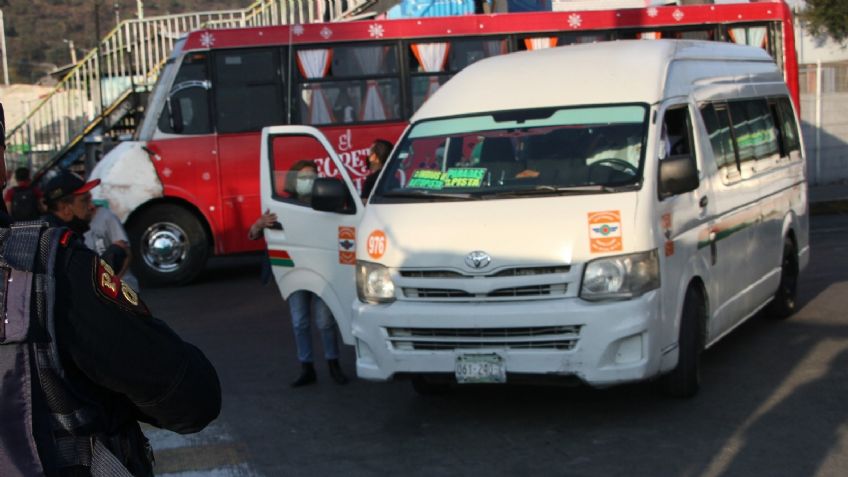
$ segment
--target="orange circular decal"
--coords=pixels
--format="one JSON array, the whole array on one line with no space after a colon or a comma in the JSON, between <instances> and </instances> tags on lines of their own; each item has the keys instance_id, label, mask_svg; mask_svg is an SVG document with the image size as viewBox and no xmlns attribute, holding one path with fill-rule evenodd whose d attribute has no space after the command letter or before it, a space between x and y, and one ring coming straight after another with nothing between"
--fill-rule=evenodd
<instances>
[{"instance_id":1,"label":"orange circular decal","mask_svg":"<svg viewBox=\"0 0 848 477\"><path fill-rule=\"evenodd\" d=\"M374 230L368 237L366 247L367 245L367 252L370 257L377 260L383 256L387 248L387 239L385 233L380 230Z\"/></svg>"}]
</instances>

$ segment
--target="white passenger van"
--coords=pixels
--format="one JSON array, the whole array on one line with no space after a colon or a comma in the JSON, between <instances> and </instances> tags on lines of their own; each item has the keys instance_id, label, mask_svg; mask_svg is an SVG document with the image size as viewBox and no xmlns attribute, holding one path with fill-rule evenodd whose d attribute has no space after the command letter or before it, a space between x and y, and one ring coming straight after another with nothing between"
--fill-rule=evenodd
<instances>
[{"instance_id":1,"label":"white passenger van","mask_svg":"<svg viewBox=\"0 0 848 477\"><path fill-rule=\"evenodd\" d=\"M574 378L597 387L661 377L667 391L676 396L692 396L699 387L699 354L761 309L779 319L793 313L798 276L809 260L807 189L802 143L792 102L777 66L762 49L712 42L659 40L610 42L512 54L479 61L450 80L414 115L364 207L332 148L318 130L305 126L269 127L263 131L261 175L262 207L278 214L281 228L265 231L275 275L283 297L300 288L317 294L331 307L346 343L355 345L358 376L375 381L410 375L419 392L450 382L508 382L520 378ZM309 202L293 199L279 183L292 174L287 152L311 149L317 159L333 161L342 178L317 178Z\"/></svg>"}]
</instances>

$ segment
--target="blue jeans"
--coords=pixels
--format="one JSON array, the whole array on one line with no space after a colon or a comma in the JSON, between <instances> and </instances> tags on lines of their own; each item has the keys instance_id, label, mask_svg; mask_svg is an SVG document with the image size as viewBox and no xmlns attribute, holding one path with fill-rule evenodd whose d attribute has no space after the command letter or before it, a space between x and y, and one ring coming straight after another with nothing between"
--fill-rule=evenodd
<instances>
[{"instance_id":1,"label":"blue jeans","mask_svg":"<svg viewBox=\"0 0 848 477\"><path fill-rule=\"evenodd\" d=\"M300 290L291 294L288 299L296 343L298 359L301 363L313 363L311 327L310 314L314 315L316 324L319 329L326 359L338 359L339 351L336 334L335 321L328 306L316 295L308 291Z\"/></svg>"}]
</instances>

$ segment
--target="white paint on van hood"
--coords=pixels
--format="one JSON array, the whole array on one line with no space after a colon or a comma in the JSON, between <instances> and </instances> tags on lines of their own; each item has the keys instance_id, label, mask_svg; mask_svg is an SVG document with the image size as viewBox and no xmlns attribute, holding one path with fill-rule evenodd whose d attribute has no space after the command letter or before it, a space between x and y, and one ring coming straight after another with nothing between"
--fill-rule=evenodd
<instances>
[{"instance_id":1,"label":"white paint on van hood","mask_svg":"<svg viewBox=\"0 0 848 477\"><path fill-rule=\"evenodd\" d=\"M578 263L605 255L590 252L588 216L590 212L620 211L623 239L622 250L605 254L612 255L648 250L654 247L651 233L636 229L636 224L641 222L643 229L650 221L646 218L637 221L637 191L611 194L471 201L467 202L437 202L410 204L371 204L359 228L357 240L357 259L381 263L392 268L469 269L464 259L471 251L484 251L492 257L492 263L486 268L487 272L503 267L518 266L543 266ZM374 230L383 230L387 240L385 254L378 259L368 255L368 237Z\"/></svg>"},{"instance_id":2,"label":"white paint on van hood","mask_svg":"<svg viewBox=\"0 0 848 477\"><path fill-rule=\"evenodd\" d=\"M121 143L110 151L106 155L96 166L90 175L90 179L100 179L102 184L91 191L95 200L107 200L111 211L117 215L122 222L126 221L130 213L143 203L163 195L163 188L149 155L144 149L145 142L129 141Z\"/></svg>"}]
</instances>

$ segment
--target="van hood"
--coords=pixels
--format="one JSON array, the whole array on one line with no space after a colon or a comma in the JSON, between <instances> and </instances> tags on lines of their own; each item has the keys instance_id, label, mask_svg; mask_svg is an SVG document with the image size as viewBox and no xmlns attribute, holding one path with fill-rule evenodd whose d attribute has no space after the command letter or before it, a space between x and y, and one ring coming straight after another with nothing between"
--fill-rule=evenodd
<instances>
[{"instance_id":1,"label":"van hood","mask_svg":"<svg viewBox=\"0 0 848 477\"><path fill-rule=\"evenodd\" d=\"M596 195L547 197L459 202L444 202L393 204L368 204L357 235L357 258L396 268L443 268L478 271L465 260L471 252L482 251L491 258L491 263L484 267L487 273L503 267L526 266L544 266L581 263L598 257L653 249L651 233L636 233L638 191Z\"/></svg>"}]
</instances>

